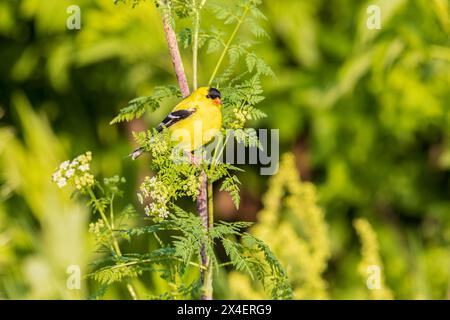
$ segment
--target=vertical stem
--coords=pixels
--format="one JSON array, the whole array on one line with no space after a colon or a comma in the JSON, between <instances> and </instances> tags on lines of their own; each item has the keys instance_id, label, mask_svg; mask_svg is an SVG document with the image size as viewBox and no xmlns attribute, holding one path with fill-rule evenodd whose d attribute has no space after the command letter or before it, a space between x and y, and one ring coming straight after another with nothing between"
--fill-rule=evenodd
<instances>
[{"instance_id":1,"label":"vertical stem","mask_svg":"<svg viewBox=\"0 0 450 320\"><path fill-rule=\"evenodd\" d=\"M111 223L111 227L112 229L116 228L114 226L114 211L113 207L114 199L114 193L111 197L110 202L110 215Z\"/></svg>"},{"instance_id":2,"label":"vertical stem","mask_svg":"<svg viewBox=\"0 0 450 320\"><path fill-rule=\"evenodd\" d=\"M202 290L202 300L212 300L213 296L213 265L211 259L206 260L206 270L204 274L204 284ZM213 210L213 192L212 183L209 181L207 181L207 212L208 213L207 228L208 232L212 228L214 223Z\"/></svg>"},{"instance_id":3,"label":"vertical stem","mask_svg":"<svg viewBox=\"0 0 450 320\"><path fill-rule=\"evenodd\" d=\"M193 6L194 10L193 15L194 15L193 20L193 37L192 41L193 59L193 90L196 90L198 86L198 40L200 24L200 11L205 4L207 0L193 0ZM200 1L200 3L197 2Z\"/></svg>"},{"instance_id":4,"label":"vertical stem","mask_svg":"<svg viewBox=\"0 0 450 320\"><path fill-rule=\"evenodd\" d=\"M109 231L111 235L112 243L113 243L112 248L115 253L118 257L121 257L122 255L119 244L115 236L113 227L110 225L114 222L113 221L109 222L104 211L100 205L97 198L95 194L91 188L87 188L88 192L91 199L94 202L98 212L100 213L101 217ZM135 290L132 285L128 282L126 286L133 300L138 300L138 298Z\"/></svg>"},{"instance_id":5,"label":"vertical stem","mask_svg":"<svg viewBox=\"0 0 450 320\"><path fill-rule=\"evenodd\" d=\"M91 199L95 204L98 212L100 213L101 217L109 231L110 232L113 245L113 248L115 252L119 257L123 255L122 254L116 238L114 234L114 231L109 221L106 216L105 212L104 211L98 202L98 201L92 189L88 187L88 192L91 198Z\"/></svg>"},{"instance_id":6,"label":"vertical stem","mask_svg":"<svg viewBox=\"0 0 450 320\"><path fill-rule=\"evenodd\" d=\"M182 96L185 97L189 96L190 92L189 87L181 57L176 36L173 28L171 23L170 10L170 6L168 5L166 0L160 0L159 3L163 8L162 13L163 26L167 43L168 45L170 55L172 60Z\"/></svg>"},{"instance_id":7,"label":"vertical stem","mask_svg":"<svg viewBox=\"0 0 450 320\"><path fill-rule=\"evenodd\" d=\"M200 175L200 182L199 193L197 200L197 210L199 211L203 226L206 230L206 237L208 237L208 233L213 225L213 202L212 183L208 182L206 174L203 170ZM201 292L201 300L212 300L213 296L213 265L211 260L207 253L205 244L203 244L201 250L201 265L205 268L200 270L201 280L202 285ZM208 242L208 239L204 240Z\"/></svg>"},{"instance_id":8,"label":"vertical stem","mask_svg":"<svg viewBox=\"0 0 450 320\"><path fill-rule=\"evenodd\" d=\"M171 18L169 9L171 8L167 5L167 1L161 0L158 3L163 6L163 10L162 17L165 34L175 71L183 97L187 97L190 93L188 84L180 54L175 33L170 22ZM197 209L204 226L208 231L208 218L207 195L207 177L205 171L201 170L199 180L200 180L199 193L197 197ZM212 299L212 275L207 274L204 270L204 268L200 268L200 273L202 288L202 299ZM210 263L210 260L206 251L206 246L204 243L201 248L201 265L207 268ZM198 35L195 41L195 52L194 50L195 61L197 61L198 41ZM197 72L197 66L195 66L194 87L196 86ZM206 2L203 0L200 7Z\"/></svg>"},{"instance_id":9,"label":"vertical stem","mask_svg":"<svg viewBox=\"0 0 450 320\"><path fill-rule=\"evenodd\" d=\"M208 204L207 202L207 178L206 174L204 170L201 170L199 178L199 193L197 197L197 210L199 213L203 226L208 232L209 228ZM209 270L210 262L206 249L205 243L203 243L201 249L200 253L201 257L201 264L205 269L202 268L200 271L201 282L202 286L201 291L201 300L212 300L212 283L211 278L207 271ZM206 237L205 241L208 241L208 236L206 231Z\"/></svg>"},{"instance_id":10,"label":"vertical stem","mask_svg":"<svg viewBox=\"0 0 450 320\"><path fill-rule=\"evenodd\" d=\"M207 190L208 206L207 211L208 209L208 228L210 229L213 227L214 223L214 217L213 198L213 186L211 182L209 181L207 181Z\"/></svg>"},{"instance_id":11,"label":"vertical stem","mask_svg":"<svg viewBox=\"0 0 450 320\"><path fill-rule=\"evenodd\" d=\"M199 32L200 14L200 10L197 6L197 1L193 0L194 13L193 32L192 46L193 56L193 78L192 89L195 90L197 89L198 82L197 78L198 74L198 36Z\"/></svg>"}]
</instances>

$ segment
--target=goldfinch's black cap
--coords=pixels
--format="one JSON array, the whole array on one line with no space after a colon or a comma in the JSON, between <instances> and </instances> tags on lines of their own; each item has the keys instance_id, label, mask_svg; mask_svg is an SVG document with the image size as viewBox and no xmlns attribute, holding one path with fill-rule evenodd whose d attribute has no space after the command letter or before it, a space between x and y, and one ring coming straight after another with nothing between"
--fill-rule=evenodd
<instances>
[{"instance_id":1,"label":"goldfinch's black cap","mask_svg":"<svg viewBox=\"0 0 450 320\"><path fill-rule=\"evenodd\" d=\"M220 100L221 96L221 95L218 89L211 87L208 91L208 95L206 97L215 100L213 99L219 98Z\"/></svg>"}]
</instances>

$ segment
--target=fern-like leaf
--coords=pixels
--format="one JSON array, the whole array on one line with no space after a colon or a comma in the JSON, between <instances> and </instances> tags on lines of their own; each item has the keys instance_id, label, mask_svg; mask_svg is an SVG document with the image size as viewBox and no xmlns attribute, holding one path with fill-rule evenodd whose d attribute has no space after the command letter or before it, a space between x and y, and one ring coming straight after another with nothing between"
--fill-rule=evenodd
<instances>
[{"instance_id":1,"label":"fern-like leaf","mask_svg":"<svg viewBox=\"0 0 450 320\"><path fill-rule=\"evenodd\" d=\"M149 108L152 112L160 108L160 102L165 98L172 96L180 96L179 90L174 86L161 86L155 88L153 95L136 98L130 101L126 107L120 110L118 115L109 123L113 124L125 121L130 121L136 118L141 117Z\"/></svg>"},{"instance_id":2,"label":"fern-like leaf","mask_svg":"<svg viewBox=\"0 0 450 320\"><path fill-rule=\"evenodd\" d=\"M226 253L234 267L239 271L243 271L247 273L254 279L251 263L249 261L250 258L243 255L244 248L240 244L227 239L222 239L222 243L224 247Z\"/></svg>"},{"instance_id":3,"label":"fern-like leaf","mask_svg":"<svg viewBox=\"0 0 450 320\"><path fill-rule=\"evenodd\" d=\"M240 202L240 193L239 195L240 190L239 185L241 184L237 176L233 175L228 177L224 179L220 188L220 191L228 191L237 210L239 208Z\"/></svg>"}]
</instances>

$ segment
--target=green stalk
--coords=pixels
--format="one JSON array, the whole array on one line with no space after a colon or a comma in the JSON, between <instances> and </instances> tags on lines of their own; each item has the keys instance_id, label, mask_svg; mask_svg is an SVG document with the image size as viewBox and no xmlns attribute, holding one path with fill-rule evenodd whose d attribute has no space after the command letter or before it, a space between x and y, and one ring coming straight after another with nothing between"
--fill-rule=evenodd
<instances>
[{"instance_id":1,"label":"green stalk","mask_svg":"<svg viewBox=\"0 0 450 320\"><path fill-rule=\"evenodd\" d=\"M241 17L240 17L236 26L229 38L216 65L208 83L210 86L212 82L216 76L221 64L223 61L228 50L238 31L242 23L245 19L250 9L250 6L247 6L244 11Z\"/></svg>"},{"instance_id":2,"label":"green stalk","mask_svg":"<svg viewBox=\"0 0 450 320\"><path fill-rule=\"evenodd\" d=\"M113 270L136 265L143 264L160 261L162 261L168 259L164 257L162 258L158 258L146 259L134 261L129 262L118 265L116 265L110 268L110 270ZM190 261L188 264L201 269L205 269L203 266L194 262ZM183 260L180 258L172 257L168 257L171 259L182 262Z\"/></svg>"},{"instance_id":3,"label":"green stalk","mask_svg":"<svg viewBox=\"0 0 450 320\"><path fill-rule=\"evenodd\" d=\"M193 56L193 90L197 89L198 82L197 78L198 70L198 37L199 31L200 15L199 8L197 8L197 5L196 0L193 0L194 11L193 32L193 40L192 44Z\"/></svg>"},{"instance_id":4,"label":"green stalk","mask_svg":"<svg viewBox=\"0 0 450 320\"><path fill-rule=\"evenodd\" d=\"M113 228L108 220L104 211L100 205L92 189L91 188L87 188L89 194L91 199L95 204L97 210L100 214L111 235L112 242L112 246L113 250L118 257L122 257L122 253L120 249L119 244L115 236ZM138 300L138 298L135 290L132 285L128 282L126 286L133 300Z\"/></svg>"},{"instance_id":5,"label":"green stalk","mask_svg":"<svg viewBox=\"0 0 450 320\"><path fill-rule=\"evenodd\" d=\"M114 197L114 193L111 197L110 202L110 214L111 224L111 228L114 229L114 212L113 207Z\"/></svg>"},{"instance_id":6,"label":"green stalk","mask_svg":"<svg viewBox=\"0 0 450 320\"><path fill-rule=\"evenodd\" d=\"M116 238L114 234L113 228L112 228L110 223L106 216L104 211L100 205L92 189L88 187L88 191L92 201L95 203L97 210L100 214L111 235L113 246L115 252L119 257L123 255L122 254Z\"/></svg>"},{"instance_id":7,"label":"green stalk","mask_svg":"<svg viewBox=\"0 0 450 320\"><path fill-rule=\"evenodd\" d=\"M138 300L138 298L136 292L134 288L129 281L126 285L127 288L133 300Z\"/></svg>"},{"instance_id":8,"label":"green stalk","mask_svg":"<svg viewBox=\"0 0 450 320\"><path fill-rule=\"evenodd\" d=\"M219 154L216 154L218 149L219 148L215 148L212 160L212 166L215 166L218 162L219 159L222 155L229 138L229 137L230 136L226 135L225 139L221 147Z\"/></svg>"},{"instance_id":9,"label":"green stalk","mask_svg":"<svg viewBox=\"0 0 450 320\"><path fill-rule=\"evenodd\" d=\"M205 300L212 300L213 294L213 266L212 259L208 258L207 265L207 269L204 275L204 280L203 295ZM207 205L208 209L207 208L208 214L208 232L212 228L214 224L213 201L213 185L208 179L207 184L207 197L208 201Z\"/></svg>"},{"instance_id":10,"label":"green stalk","mask_svg":"<svg viewBox=\"0 0 450 320\"><path fill-rule=\"evenodd\" d=\"M193 0L194 15L193 22L193 38L192 42L193 58L193 90L196 90L198 86L198 40L200 24L200 11L205 4L207 0L202 0L199 5L198 3L197 5L197 0Z\"/></svg>"}]
</instances>

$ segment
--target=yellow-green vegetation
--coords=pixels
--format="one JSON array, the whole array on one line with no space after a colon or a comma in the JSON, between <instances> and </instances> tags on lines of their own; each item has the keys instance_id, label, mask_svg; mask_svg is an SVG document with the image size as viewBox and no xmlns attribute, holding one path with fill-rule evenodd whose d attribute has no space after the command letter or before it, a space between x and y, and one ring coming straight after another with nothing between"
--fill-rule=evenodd
<instances>
[{"instance_id":1,"label":"yellow-green vegetation","mask_svg":"<svg viewBox=\"0 0 450 320\"><path fill-rule=\"evenodd\" d=\"M247 21L240 23L238 15L229 14L240 0L192 0L204 10L197 28L190 17L177 18L174 25L190 84L196 69L198 86L208 85L211 76L229 105L223 121L230 128L242 128L250 112L252 116L246 127L279 129L280 153L286 153L278 175L270 178L259 175L259 167L248 164L224 183L221 177L214 187L216 220L257 222L247 230L265 241L286 271L295 298L365 299L370 298L421 299L444 299L450 297L450 51L449 47L450 7L447 0L392 0L356 1L264 0L258 11L250 14ZM147 226L145 210L153 216L166 216L164 198L152 207L142 191L143 205L136 194L147 176L154 176L147 154L137 163L125 158L136 146L131 132L155 127L181 98L167 48L160 13L152 1L77 0L81 14L81 30L68 30L66 25L68 1L40 0L0 1L0 299L57 298L62 299L85 298L131 299L128 280L114 282L116 269L105 268L96 279L89 277L97 262L110 253L111 241L105 242L109 250L95 253L97 243L113 239L98 211L94 213L85 205L90 196L70 198L69 187L59 188L50 179L61 163L92 150L91 173L103 187L104 177L125 176L128 182L119 184L121 196L114 197L113 208L117 219L130 203L137 211L128 222L129 229ZM166 281L147 264L131 283L140 298L183 297L198 275L197 256L186 267L186 275ZM220 240L216 239L219 273L214 275L214 298L269 297L267 292L245 272L233 272ZM117 231L115 235L125 263L131 263L129 254L149 254L168 241L170 231L155 235L140 229L133 234ZM192 201L196 182L186 167L186 176L172 185L185 185L185 194L175 200L189 212L196 211ZM365 264L380 263L384 292L368 290ZM80 265L82 275L81 290L68 290L66 284L69 265ZM368 5L378 5L381 12L381 29L369 30L366 26ZM252 106L241 109L242 94L249 91L262 112L255 114ZM132 107L115 118L134 122L109 125L124 106ZM219 198L222 184L233 196L232 200ZM249 239L227 237L241 245L255 245ZM161 144L149 153L157 156L167 151ZM242 79L256 73L268 75L252 81ZM95 189L95 198L107 203L101 189ZM173 234L184 235L185 226L178 225ZM239 24L239 31L228 45L229 36ZM294 163L300 168L305 181L300 181ZM232 74L245 74L233 81ZM229 254L242 247L229 247ZM69 182L56 177L60 185ZM103 213L111 221L109 209ZM192 39L199 40L195 50ZM84 185L93 182L89 176Z\"/></svg>"},{"instance_id":2,"label":"yellow-green vegetation","mask_svg":"<svg viewBox=\"0 0 450 320\"><path fill-rule=\"evenodd\" d=\"M379 246L376 234L367 220L362 218L354 221L354 226L357 232L361 242L361 252L362 258L358 266L358 271L365 282L370 281L370 276L379 278L374 280L378 282L377 287L372 288L368 288L370 297L377 300L392 299L393 297L390 289L386 286L382 261L379 254ZM372 276L370 273L372 267L376 267L372 271Z\"/></svg>"},{"instance_id":3,"label":"yellow-green vegetation","mask_svg":"<svg viewBox=\"0 0 450 320\"><path fill-rule=\"evenodd\" d=\"M269 180L268 189L263 198L263 208L258 214L258 222L250 229L251 233L265 241L274 252L286 269L292 286L295 299L323 299L328 298L327 284L323 277L330 254L328 230L323 210L318 206L316 190L313 184L301 181L299 173L296 168L295 159L293 155L289 153L282 156L278 173ZM244 281L241 275L233 273L229 280L234 294L238 294L241 298L254 299L263 297L263 293L248 287L252 284L248 281Z\"/></svg>"},{"instance_id":4,"label":"yellow-green vegetation","mask_svg":"<svg viewBox=\"0 0 450 320\"><path fill-rule=\"evenodd\" d=\"M67 276L67 268L71 265L77 265L84 272L90 259L86 253L93 249L89 244L86 226L89 220L86 208L82 205L69 199L70 193L55 187L51 180L52 171L65 159L63 144L53 132L44 116L37 115L22 92L14 93L12 102L21 127L21 139L12 128L4 127L0 128L0 162L2 186L0 197L0 298L40 299L75 299L85 297L88 293L87 288L83 287L79 290L67 290L66 284Z\"/></svg>"}]
</instances>

